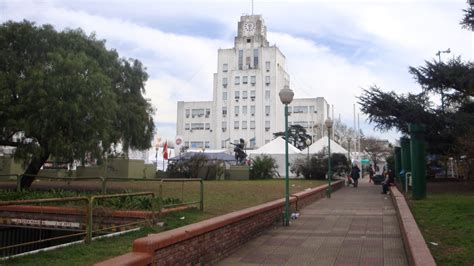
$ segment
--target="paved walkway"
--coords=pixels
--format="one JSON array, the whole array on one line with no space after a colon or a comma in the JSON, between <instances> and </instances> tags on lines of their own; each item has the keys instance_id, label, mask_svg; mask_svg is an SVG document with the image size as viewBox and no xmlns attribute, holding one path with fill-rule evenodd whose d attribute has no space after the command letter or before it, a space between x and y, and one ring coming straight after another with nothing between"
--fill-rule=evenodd
<instances>
[{"instance_id":1,"label":"paved walkway","mask_svg":"<svg viewBox=\"0 0 474 266\"><path fill-rule=\"evenodd\" d=\"M289 227L278 226L269 230L262 235L246 244L230 256L219 263L219 265L328 265L407 265L407 260L394 207L389 196L381 194L381 186L367 183L369 178L365 178L360 181L358 188L345 187L333 194L331 199L323 199L308 206L301 210L299 219L293 221Z\"/></svg>"}]
</instances>

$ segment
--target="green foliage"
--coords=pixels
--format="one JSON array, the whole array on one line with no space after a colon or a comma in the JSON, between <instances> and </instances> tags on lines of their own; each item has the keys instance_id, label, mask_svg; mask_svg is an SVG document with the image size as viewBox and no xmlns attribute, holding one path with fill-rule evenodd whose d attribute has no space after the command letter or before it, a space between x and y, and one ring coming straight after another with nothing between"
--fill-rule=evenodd
<instances>
[{"instance_id":1,"label":"green foliage","mask_svg":"<svg viewBox=\"0 0 474 266\"><path fill-rule=\"evenodd\" d=\"M199 178L199 172L201 168L205 166L208 162L207 156L200 154L196 154L188 160L182 160L174 162L167 167L167 173L170 178Z\"/></svg>"},{"instance_id":2,"label":"green foliage","mask_svg":"<svg viewBox=\"0 0 474 266\"><path fill-rule=\"evenodd\" d=\"M395 170L395 156L392 154L391 154L386 158L386 162L389 170L390 169L393 172L391 173L396 173Z\"/></svg>"},{"instance_id":3,"label":"green foliage","mask_svg":"<svg viewBox=\"0 0 474 266\"><path fill-rule=\"evenodd\" d=\"M122 143L125 151L129 148L147 149L150 145L154 129L152 116L153 110L150 102L143 97L145 83L148 77L142 64L137 60L120 58L115 50L106 50L105 41L95 39L94 35L87 36L81 29L58 32L50 25L37 26L30 22L6 22L0 26L0 145L16 146L15 157L29 164L26 173L35 175L50 155L60 161L71 162L75 159L83 159L86 155L98 158L110 149L112 144ZM33 179L23 177L22 187L29 187ZM21 132L24 137L14 141L13 136Z\"/></svg>"},{"instance_id":4,"label":"green foliage","mask_svg":"<svg viewBox=\"0 0 474 266\"><path fill-rule=\"evenodd\" d=\"M300 125L290 125L288 129L288 142L292 144L294 146L301 150L305 149L307 147L306 140L309 139L311 140L311 136L307 133L306 129ZM283 131L284 132L279 132L273 133L274 137L274 138L281 137L285 140L285 132Z\"/></svg>"},{"instance_id":5,"label":"green foliage","mask_svg":"<svg viewBox=\"0 0 474 266\"><path fill-rule=\"evenodd\" d=\"M293 161L290 170L298 176L301 174L306 179L311 179L322 180L326 179L326 175L328 171L328 164L327 155L323 153L314 154L309 158L299 158ZM343 154L335 153L331 153L331 164L334 175L343 175L349 170L347 157Z\"/></svg>"},{"instance_id":6,"label":"green foliage","mask_svg":"<svg viewBox=\"0 0 474 266\"><path fill-rule=\"evenodd\" d=\"M252 158L252 163L250 169L250 179L271 179L279 176L279 174L277 170L278 166L275 160L275 159L270 156L266 155L260 155L253 159Z\"/></svg>"},{"instance_id":7,"label":"green foliage","mask_svg":"<svg viewBox=\"0 0 474 266\"><path fill-rule=\"evenodd\" d=\"M474 95L474 64L469 62L462 62L460 58L454 58L446 63L434 62L426 62L426 65L416 68L410 66L410 72L421 86L423 91L419 94L412 94L404 95L393 92L383 92L376 85L364 91L359 98L362 112L367 115L370 122L375 124L376 128L382 131L396 129L405 135L409 134L408 123L414 123L425 124L425 138L429 152L437 154L451 155L458 153L461 148L455 144L457 139L469 136L469 131L472 131L474 118L474 104L471 99ZM435 106L430 99L430 94L439 96L444 100L442 106Z\"/></svg>"}]
</instances>

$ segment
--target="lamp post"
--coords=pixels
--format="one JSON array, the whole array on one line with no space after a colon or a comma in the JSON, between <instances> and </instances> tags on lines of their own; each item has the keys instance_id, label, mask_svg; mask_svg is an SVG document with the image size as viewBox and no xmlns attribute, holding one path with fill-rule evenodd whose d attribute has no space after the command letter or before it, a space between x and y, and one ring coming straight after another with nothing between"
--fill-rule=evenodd
<instances>
[{"instance_id":1,"label":"lamp post","mask_svg":"<svg viewBox=\"0 0 474 266\"><path fill-rule=\"evenodd\" d=\"M287 84L281 91L280 89L279 96L281 101L285 106L284 110L285 122L285 210L284 225L287 226L289 225L289 217L290 219L289 212L289 165L288 160L289 162L288 155L288 106L293 100L294 93Z\"/></svg>"},{"instance_id":2,"label":"lamp post","mask_svg":"<svg viewBox=\"0 0 474 266\"><path fill-rule=\"evenodd\" d=\"M351 143L351 137L348 137L348 159L350 167L351 165L350 151L351 145L350 145Z\"/></svg>"},{"instance_id":3,"label":"lamp post","mask_svg":"<svg viewBox=\"0 0 474 266\"><path fill-rule=\"evenodd\" d=\"M440 65L441 63L441 53L451 53L450 48L446 49L448 50L442 51L439 50L436 54L438 57ZM441 106L443 113L444 111L444 94L443 89L442 87L440 91L441 97Z\"/></svg>"},{"instance_id":4,"label":"lamp post","mask_svg":"<svg viewBox=\"0 0 474 266\"><path fill-rule=\"evenodd\" d=\"M306 141L305 141L307 148L306 146L307 150L307 158L309 161L309 147L312 143L310 139L306 139Z\"/></svg>"},{"instance_id":5,"label":"lamp post","mask_svg":"<svg viewBox=\"0 0 474 266\"><path fill-rule=\"evenodd\" d=\"M332 175L331 160L330 141L330 132L333 125L333 121L329 118L325 121L325 124L328 130L328 182L327 197L330 198L331 198L332 186L331 188Z\"/></svg>"}]
</instances>

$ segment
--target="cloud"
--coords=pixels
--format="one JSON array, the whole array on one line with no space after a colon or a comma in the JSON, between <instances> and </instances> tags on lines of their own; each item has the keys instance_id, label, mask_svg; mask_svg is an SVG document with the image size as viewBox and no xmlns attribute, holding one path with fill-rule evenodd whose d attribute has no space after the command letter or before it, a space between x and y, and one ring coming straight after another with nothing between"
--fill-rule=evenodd
<instances>
[{"instance_id":1,"label":"cloud","mask_svg":"<svg viewBox=\"0 0 474 266\"><path fill-rule=\"evenodd\" d=\"M256 13L262 13L269 31L268 38L271 44L276 43L287 59L287 68L296 97L325 97L330 104L334 104L336 117L340 112L344 121L351 127L353 104L363 88L376 84L385 89L393 89L399 92L420 91L407 71L408 66L422 65L425 59L432 59L437 51L450 47L455 55L472 58L471 33L461 29L458 23L462 15L461 9L467 6L461 1L411 1L407 0L391 1L335 1L259 1L255 3ZM99 39L106 39L108 48L116 48L121 56L136 58L144 63L150 76L146 86L146 97L151 99L156 109L155 121L170 135L172 125L176 120L176 101L212 100L213 73L217 70L217 48L232 48L239 17L244 12L250 13L250 1L187 1L183 4L172 1L138 1L116 4L110 1L83 1L75 2L62 1L5 1L0 3L0 21L30 19L40 24L49 23L59 29L80 27L88 33L95 32ZM361 119L361 127L370 131L370 127Z\"/></svg>"}]
</instances>

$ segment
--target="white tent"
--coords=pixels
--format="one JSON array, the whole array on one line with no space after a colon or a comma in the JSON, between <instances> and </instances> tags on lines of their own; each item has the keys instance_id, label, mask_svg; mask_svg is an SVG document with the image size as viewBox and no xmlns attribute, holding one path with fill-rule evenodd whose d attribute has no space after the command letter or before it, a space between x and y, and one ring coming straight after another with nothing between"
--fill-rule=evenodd
<instances>
[{"instance_id":1,"label":"white tent","mask_svg":"<svg viewBox=\"0 0 474 266\"><path fill-rule=\"evenodd\" d=\"M260 155L264 154L270 156L275 159L275 160L278 165L278 172L282 178L285 176L285 141L281 136L275 139L256 150L247 150L246 152L249 156L249 158L255 158ZM288 145L289 163L291 164L292 161L300 156L300 150L295 147L289 143Z\"/></svg>"},{"instance_id":2,"label":"white tent","mask_svg":"<svg viewBox=\"0 0 474 266\"><path fill-rule=\"evenodd\" d=\"M310 146L302 151L301 150L301 154L307 154L309 148L309 153L312 154L321 152L324 148L325 149L327 153L328 139L328 138L329 137L325 136L315 142ZM348 151L331 139L331 153L341 153L347 155Z\"/></svg>"}]
</instances>

